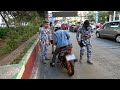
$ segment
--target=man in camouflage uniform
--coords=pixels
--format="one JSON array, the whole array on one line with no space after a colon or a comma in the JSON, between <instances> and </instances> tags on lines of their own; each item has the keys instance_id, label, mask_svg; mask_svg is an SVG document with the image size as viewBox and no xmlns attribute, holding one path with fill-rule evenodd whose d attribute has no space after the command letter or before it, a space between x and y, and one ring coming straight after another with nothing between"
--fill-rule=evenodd
<instances>
[{"instance_id":1,"label":"man in camouflage uniform","mask_svg":"<svg viewBox=\"0 0 120 90\"><path fill-rule=\"evenodd\" d=\"M94 32L94 28L93 30L92 25L91 27L88 20L86 20L83 25L80 26L76 34L76 36L78 43L79 44L81 48L80 53L80 64L82 60L82 56L83 57L85 50L85 46L87 50L87 61L89 64L93 64L91 60L92 58L92 53L91 48L92 50L91 40L91 36L93 36ZM79 38L80 33L81 35Z\"/></svg>"},{"instance_id":2,"label":"man in camouflage uniform","mask_svg":"<svg viewBox=\"0 0 120 90\"><path fill-rule=\"evenodd\" d=\"M47 49L50 44L50 36L49 23L48 21L44 21L44 23L43 27L40 28L39 33L39 40L41 48L42 61L45 65L46 64L45 60L49 60L47 57Z\"/></svg>"}]
</instances>

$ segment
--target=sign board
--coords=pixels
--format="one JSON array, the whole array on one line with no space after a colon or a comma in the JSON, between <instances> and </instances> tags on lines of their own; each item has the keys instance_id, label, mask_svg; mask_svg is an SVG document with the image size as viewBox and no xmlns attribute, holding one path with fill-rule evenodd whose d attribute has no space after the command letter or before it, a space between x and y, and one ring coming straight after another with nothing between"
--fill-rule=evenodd
<instances>
[{"instance_id":1,"label":"sign board","mask_svg":"<svg viewBox=\"0 0 120 90\"><path fill-rule=\"evenodd\" d=\"M62 12L52 12L52 16L55 17L74 17L78 16L78 12L76 11L66 11Z\"/></svg>"},{"instance_id":2,"label":"sign board","mask_svg":"<svg viewBox=\"0 0 120 90\"><path fill-rule=\"evenodd\" d=\"M50 22L54 22L55 20L55 18L53 17L49 17L48 20Z\"/></svg>"}]
</instances>

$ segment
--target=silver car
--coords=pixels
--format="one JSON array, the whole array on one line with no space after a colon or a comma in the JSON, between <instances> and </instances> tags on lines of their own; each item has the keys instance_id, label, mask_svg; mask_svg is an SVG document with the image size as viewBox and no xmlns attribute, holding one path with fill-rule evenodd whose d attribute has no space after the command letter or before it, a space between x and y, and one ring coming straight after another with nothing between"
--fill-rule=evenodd
<instances>
[{"instance_id":1,"label":"silver car","mask_svg":"<svg viewBox=\"0 0 120 90\"><path fill-rule=\"evenodd\" d=\"M96 36L97 38L104 37L112 38L116 40L116 42L119 42L120 44L120 21L113 21L105 23L102 27L97 29L96 32Z\"/></svg>"}]
</instances>

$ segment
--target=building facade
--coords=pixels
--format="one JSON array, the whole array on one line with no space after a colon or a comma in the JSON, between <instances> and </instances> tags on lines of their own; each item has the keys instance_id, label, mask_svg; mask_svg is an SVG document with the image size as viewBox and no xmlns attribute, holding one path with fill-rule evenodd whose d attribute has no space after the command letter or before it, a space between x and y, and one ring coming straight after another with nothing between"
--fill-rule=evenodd
<instances>
[{"instance_id":1,"label":"building facade","mask_svg":"<svg viewBox=\"0 0 120 90\"><path fill-rule=\"evenodd\" d=\"M120 20L120 11L109 11L109 21L111 21Z\"/></svg>"}]
</instances>

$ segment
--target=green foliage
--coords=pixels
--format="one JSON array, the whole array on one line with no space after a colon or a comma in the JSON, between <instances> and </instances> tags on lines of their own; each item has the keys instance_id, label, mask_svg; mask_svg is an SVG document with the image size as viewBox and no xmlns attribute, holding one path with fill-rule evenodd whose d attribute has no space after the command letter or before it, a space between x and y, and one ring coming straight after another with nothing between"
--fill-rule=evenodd
<instances>
[{"instance_id":1,"label":"green foliage","mask_svg":"<svg viewBox=\"0 0 120 90\"><path fill-rule=\"evenodd\" d=\"M42 15L40 15L41 11L40 10L38 14L38 11L0 11L0 14L8 27L10 27L10 24L14 24L15 27L24 26L21 24L26 23L35 23L36 25L41 23L41 20L43 20L44 14Z\"/></svg>"},{"instance_id":2,"label":"green foliage","mask_svg":"<svg viewBox=\"0 0 120 90\"><path fill-rule=\"evenodd\" d=\"M94 22L95 20L95 13L93 11L89 11L87 14L88 19L90 22Z\"/></svg>"},{"instance_id":3,"label":"green foliage","mask_svg":"<svg viewBox=\"0 0 120 90\"><path fill-rule=\"evenodd\" d=\"M109 16L109 12L107 11L99 11L99 15L98 18L99 16L98 22L102 23L106 23L104 22L106 21L108 16ZM89 21L92 22L93 21L94 22L96 17L96 13L92 12L94 11L90 11L85 15L87 16Z\"/></svg>"},{"instance_id":4,"label":"green foliage","mask_svg":"<svg viewBox=\"0 0 120 90\"><path fill-rule=\"evenodd\" d=\"M5 45L4 46L0 48L0 56L4 54L8 53L15 49L20 45L23 44L21 43L26 41L31 37L37 33L38 29L38 27L33 26L35 27L25 26L27 27L23 27L11 28L5 28L0 31L8 32L6 33L2 36L2 38L5 37L6 38L5 41Z\"/></svg>"},{"instance_id":5,"label":"green foliage","mask_svg":"<svg viewBox=\"0 0 120 90\"><path fill-rule=\"evenodd\" d=\"M28 40L31 37L36 34L40 25L41 25L44 18L42 16L45 14L41 15L40 16L40 11L39 13L36 11L0 11L1 14L3 15L5 23L9 24L7 25L14 24L14 25L12 28L11 26L3 28L0 28L0 39L4 40L5 42L3 46L4 47L0 47L0 56L4 55L5 54L9 53L13 50L15 49L24 42ZM28 25L27 26L23 25L22 24L24 23L28 23Z\"/></svg>"},{"instance_id":6,"label":"green foliage","mask_svg":"<svg viewBox=\"0 0 120 90\"><path fill-rule=\"evenodd\" d=\"M29 45L25 48L23 50L18 56L19 57L17 57L13 60L14 61L10 63L13 64L18 64L22 59L29 49L34 43L36 39L33 39L31 43L29 43Z\"/></svg>"},{"instance_id":7,"label":"green foliage","mask_svg":"<svg viewBox=\"0 0 120 90\"><path fill-rule=\"evenodd\" d=\"M5 54L10 53L11 49L12 50L10 46L6 44L5 43L4 47L0 48L0 56L1 56Z\"/></svg>"},{"instance_id":8,"label":"green foliage","mask_svg":"<svg viewBox=\"0 0 120 90\"><path fill-rule=\"evenodd\" d=\"M105 20L106 22L108 15L109 17L109 13L106 11L102 11L100 12L99 13L99 22L104 23L105 23Z\"/></svg>"},{"instance_id":9,"label":"green foliage","mask_svg":"<svg viewBox=\"0 0 120 90\"><path fill-rule=\"evenodd\" d=\"M8 28L0 28L0 37L1 39L5 39L7 37L9 30Z\"/></svg>"}]
</instances>

